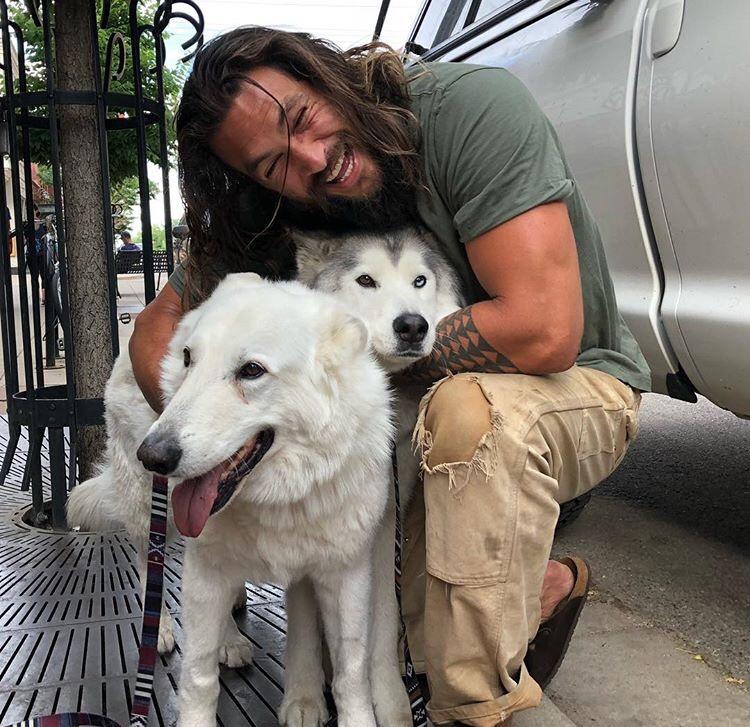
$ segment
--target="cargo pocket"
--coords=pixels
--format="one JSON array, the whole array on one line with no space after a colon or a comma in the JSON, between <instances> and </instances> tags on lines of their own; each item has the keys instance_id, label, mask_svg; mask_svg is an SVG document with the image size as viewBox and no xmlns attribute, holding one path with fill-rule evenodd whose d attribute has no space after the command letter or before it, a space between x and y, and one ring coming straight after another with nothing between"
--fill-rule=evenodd
<instances>
[{"instance_id":1,"label":"cargo pocket","mask_svg":"<svg viewBox=\"0 0 750 727\"><path fill-rule=\"evenodd\" d=\"M426 549L426 569L433 576L450 584L484 586L504 581L507 577L510 546L516 519L517 489L515 483L499 492L496 480L488 478L486 472L478 471L469 472L471 463L459 463L437 467L426 477L424 486ZM467 478L458 485L461 474Z\"/></svg>"}]
</instances>

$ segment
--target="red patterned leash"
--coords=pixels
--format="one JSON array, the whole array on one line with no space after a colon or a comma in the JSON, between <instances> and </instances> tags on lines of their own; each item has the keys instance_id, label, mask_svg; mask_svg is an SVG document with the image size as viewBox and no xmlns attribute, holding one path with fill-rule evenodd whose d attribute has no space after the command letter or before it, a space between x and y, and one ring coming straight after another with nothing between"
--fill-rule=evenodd
<instances>
[{"instance_id":1,"label":"red patterned leash","mask_svg":"<svg viewBox=\"0 0 750 727\"><path fill-rule=\"evenodd\" d=\"M130 727L146 727L151 703L155 668L158 654L157 648L162 599L165 544L166 538L168 496L167 479L160 476L153 476L151 517L148 550L147 578L138 666L132 709L129 723ZM118 722L105 716L88 713L62 713L31 718L8 727L120 727Z\"/></svg>"}]
</instances>

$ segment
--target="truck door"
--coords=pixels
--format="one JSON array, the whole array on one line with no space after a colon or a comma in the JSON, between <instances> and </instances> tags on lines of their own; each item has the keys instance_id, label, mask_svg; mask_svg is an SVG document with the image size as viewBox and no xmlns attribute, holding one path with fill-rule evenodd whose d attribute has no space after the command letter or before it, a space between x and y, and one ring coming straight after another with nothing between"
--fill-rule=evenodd
<instances>
[{"instance_id":1,"label":"truck door","mask_svg":"<svg viewBox=\"0 0 750 727\"><path fill-rule=\"evenodd\" d=\"M662 313L664 324L684 369L698 390L721 406L743 414L750 414L750 173L750 56L747 37L750 32L750 4L745 0L650 0L641 62L637 111L639 148L645 191L666 276Z\"/></svg>"},{"instance_id":2,"label":"truck door","mask_svg":"<svg viewBox=\"0 0 750 727\"><path fill-rule=\"evenodd\" d=\"M634 110L638 58L647 0L541 0L537 2L497 0L463 2L434 0L425 8L412 39L416 44L433 50L423 55L427 59L461 61L506 67L522 79L555 125L576 178L600 226L620 308L651 365L655 389L666 392L668 376L680 368L659 317L662 291L661 268L651 234L640 183L635 145Z\"/></svg>"}]
</instances>

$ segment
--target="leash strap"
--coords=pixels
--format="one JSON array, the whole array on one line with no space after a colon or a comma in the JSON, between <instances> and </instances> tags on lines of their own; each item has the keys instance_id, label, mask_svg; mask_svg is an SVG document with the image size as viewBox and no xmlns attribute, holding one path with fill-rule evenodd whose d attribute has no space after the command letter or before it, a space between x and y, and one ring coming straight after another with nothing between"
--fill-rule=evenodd
<instances>
[{"instance_id":1,"label":"leash strap","mask_svg":"<svg viewBox=\"0 0 750 727\"><path fill-rule=\"evenodd\" d=\"M398 607L400 627L403 638L403 646L405 669L404 681L411 705L412 720L414 727L427 727L427 715L420 685L416 673L410 652L402 608L401 570L402 560L402 526L398 466L396 448L394 444L392 451L392 469L395 498L395 589Z\"/></svg>"},{"instance_id":2,"label":"leash strap","mask_svg":"<svg viewBox=\"0 0 750 727\"><path fill-rule=\"evenodd\" d=\"M157 648L162 599L165 544L166 538L168 492L167 478L154 475L152 489L152 504L148 551L147 577L138 665L132 710L129 723L130 727L146 727L151 703L155 668L158 654ZM62 713L32 718L8 727L120 727L119 723L105 716L89 713Z\"/></svg>"}]
</instances>

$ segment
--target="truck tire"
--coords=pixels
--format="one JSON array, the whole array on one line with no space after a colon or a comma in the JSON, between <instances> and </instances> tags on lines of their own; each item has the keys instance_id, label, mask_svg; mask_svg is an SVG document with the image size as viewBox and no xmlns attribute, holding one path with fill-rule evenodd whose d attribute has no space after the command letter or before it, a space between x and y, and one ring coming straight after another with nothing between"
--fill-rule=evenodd
<instances>
[{"instance_id":1,"label":"truck tire","mask_svg":"<svg viewBox=\"0 0 750 727\"><path fill-rule=\"evenodd\" d=\"M591 492L588 492L567 502L561 504L556 530L558 531L575 521L579 516L592 497Z\"/></svg>"}]
</instances>

